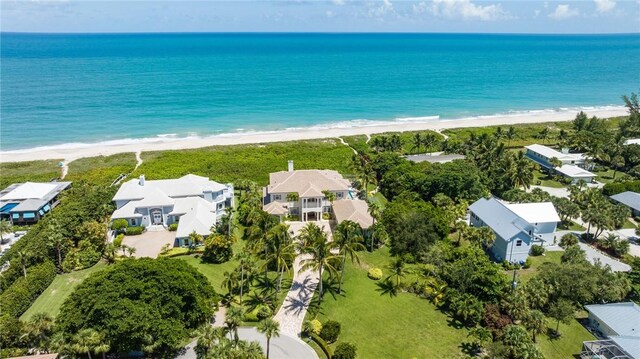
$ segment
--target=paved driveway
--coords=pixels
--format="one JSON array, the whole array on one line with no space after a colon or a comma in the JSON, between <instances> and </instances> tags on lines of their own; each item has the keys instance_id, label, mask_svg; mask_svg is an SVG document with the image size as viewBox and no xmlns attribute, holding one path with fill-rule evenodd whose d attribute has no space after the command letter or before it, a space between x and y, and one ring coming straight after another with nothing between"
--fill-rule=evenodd
<instances>
[{"instance_id":1,"label":"paved driveway","mask_svg":"<svg viewBox=\"0 0 640 359\"><path fill-rule=\"evenodd\" d=\"M140 235L132 236L125 236L122 242L123 244L136 249L134 256L138 258L144 257L157 258L163 246L168 244L173 247L175 240L175 232L163 230L161 231L147 231Z\"/></svg>"},{"instance_id":2,"label":"paved driveway","mask_svg":"<svg viewBox=\"0 0 640 359\"><path fill-rule=\"evenodd\" d=\"M582 250L584 250L587 258L591 263L595 263L598 259L602 265L609 265L614 272L627 272L631 270L630 266L607 255L587 244L582 242L578 243Z\"/></svg>"},{"instance_id":3,"label":"paved driveway","mask_svg":"<svg viewBox=\"0 0 640 359\"><path fill-rule=\"evenodd\" d=\"M318 356L310 346L296 337L281 332L280 337L272 337L270 345L270 359L318 359ZM251 341L258 341L266 354L266 337L260 333L253 327L243 327L238 329L239 339ZM196 342L191 342L186 348L186 352L175 359L196 359L196 355L193 349L195 346Z\"/></svg>"}]
</instances>

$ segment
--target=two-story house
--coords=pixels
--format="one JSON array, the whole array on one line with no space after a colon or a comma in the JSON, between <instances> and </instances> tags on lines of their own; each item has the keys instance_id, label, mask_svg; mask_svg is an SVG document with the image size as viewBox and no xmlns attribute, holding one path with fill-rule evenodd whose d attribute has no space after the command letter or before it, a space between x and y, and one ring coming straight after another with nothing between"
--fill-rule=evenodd
<instances>
[{"instance_id":1,"label":"two-story house","mask_svg":"<svg viewBox=\"0 0 640 359\"><path fill-rule=\"evenodd\" d=\"M322 213L332 213L332 204L325 194L327 191L333 193L336 201L344 199L353 199L354 191L349 180L343 178L341 174L333 170L294 170L293 161L288 161L288 171L271 173L269 185L265 189L264 210L273 215L298 217L302 221L309 221L322 220Z\"/></svg>"},{"instance_id":2,"label":"two-story house","mask_svg":"<svg viewBox=\"0 0 640 359\"><path fill-rule=\"evenodd\" d=\"M508 204L493 198L488 199L482 198L469 206L470 216L470 224L475 227L486 226L492 229L496 237L491 250L493 254L498 261L520 262L525 261L528 257L531 246L535 244L546 246L554 244L556 227L560 219L552 202Z\"/></svg>"},{"instance_id":3,"label":"two-story house","mask_svg":"<svg viewBox=\"0 0 640 359\"><path fill-rule=\"evenodd\" d=\"M570 179L572 183L576 183L582 180L589 183L594 181L596 174L588 171L592 165L587 161L589 156L579 153L569 153L567 149L562 149L562 151L558 151L552 148L538 144L534 144L525 147L527 157L539 165L552 173L556 173ZM556 164L552 163L553 158L560 162Z\"/></svg>"},{"instance_id":4,"label":"two-story house","mask_svg":"<svg viewBox=\"0 0 640 359\"><path fill-rule=\"evenodd\" d=\"M177 179L155 180L145 180L144 175L123 183L113 199L116 207L111 219L127 219L129 226L160 226L165 227L174 223L178 224L176 235L176 242L178 246L186 245L188 236L193 232L206 236L210 234L210 229L224 215L226 207L233 206L234 189L231 184L224 185L210 180L206 177L189 174Z\"/></svg>"}]
</instances>

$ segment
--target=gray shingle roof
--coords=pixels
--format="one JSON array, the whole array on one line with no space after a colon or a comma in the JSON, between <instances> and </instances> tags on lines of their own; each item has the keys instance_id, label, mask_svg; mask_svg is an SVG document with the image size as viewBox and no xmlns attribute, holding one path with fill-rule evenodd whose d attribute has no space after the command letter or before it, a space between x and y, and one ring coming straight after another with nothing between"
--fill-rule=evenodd
<instances>
[{"instance_id":1,"label":"gray shingle roof","mask_svg":"<svg viewBox=\"0 0 640 359\"><path fill-rule=\"evenodd\" d=\"M610 196L610 198L635 210L640 211L640 194L630 191L625 192Z\"/></svg>"}]
</instances>

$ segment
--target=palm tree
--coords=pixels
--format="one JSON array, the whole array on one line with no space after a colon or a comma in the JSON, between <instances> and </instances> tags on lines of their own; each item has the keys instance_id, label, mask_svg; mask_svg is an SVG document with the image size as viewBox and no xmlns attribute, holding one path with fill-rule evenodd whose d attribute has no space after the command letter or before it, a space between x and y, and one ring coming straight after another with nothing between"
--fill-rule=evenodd
<instances>
[{"instance_id":1,"label":"palm tree","mask_svg":"<svg viewBox=\"0 0 640 359\"><path fill-rule=\"evenodd\" d=\"M238 262L238 267L240 271L241 276L239 286L240 284L240 305L242 305L243 299L243 294L245 282L245 272L250 270L253 266L253 260L250 253L246 251L242 251L236 254L236 259Z\"/></svg>"},{"instance_id":2,"label":"palm tree","mask_svg":"<svg viewBox=\"0 0 640 359\"><path fill-rule=\"evenodd\" d=\"M359 154L355 154L352 156L351 165L352 169L356 177L360 182L365 196L365 200L368 196L368 185L375 182L375 173L371 167L370 161L366 155Z\"/></svg>"},{"instance_id":3,"label":"palm tree","mask_svg":"<svg viewBox=\"0 0 640 359\"><path fill-rule=\"evenodd\" d=\"M46 313L43 312L34 314L32 318L27 322L24 328L24 333L21 339L25 339L31 347L36 349L39 351L47 351L49 339L52 332L53 324L53 318Z\"/></svg>"},{"instance_id":4,"label":"palm tree","mask_svg":"<svg viewBox=\"0 0 640 359\"><path fill-rule=\"evenodd\" d=\"M395 276L396 283L395 284L396 288L400 288L400 280L405 276L406 272L406 268L404 260L401 258L397 258L397 259L389 264L387 268L393 273L386 278L389 279Z\"/></svg>"},{"instance_id":5,"label":"palm tree","mask_svg":"<svg viewBox=\"0 0 640 359\"><path fill-rule=\"evenodd\" d=\"M58 267L61 268L62 266L62 252L66 249L70 242L66 240L60 231L57 225L53 224L50 224L48 230L49 235L47 237L47 242L48 246L54 250L57 255Z\"/></svg>"},{"instance_id":6,"label":"palm tree","mask_svg":"<svg viewBox=\"0 0 640 359\"><path fill-rule=\"evenodd\" d=\"M494 133L493 132L494 138L495 138L499 141L500 140L504 137L505 137L505 134L501 127L497 127Z\"/></svg>"},{"instance_id":7,"label":"palm tree","mask_svg":"<svg viewBox=\"0 0 640 359\"><path fill-rule=\"evenodd\" d=\"M259 323L257 327L258 331L266 336L267 340L266 359L269 359L270 351L270 339L273 337L279 337L279 323L271 318L268 318L263 320Z\"/></svg>"},{"instance_id":8,"label":"palm tree","mask_svg":"<svg viewBox=\"0 0 640 359\"><path fill-rule=\"evenodd\" d=\"M542 129L538 135L539 140L540 139L542 139L542 143L545 144L545 141L549 138L550 132L550 131L549 127L545 127L543 130Z\"/></svg>"},{"instance_id":9,"label":"palm tree","mask_svg":"<svg viewBox=\"0 0 640 359\"><path fill-rule=\"evenodd\" d=\"M415 149L417 149L419 153L423 143L423 141L421 133L417 132L418 133L415 133L412 139L412 151Z\"/></svg>"},{"instance_id":10,"label":"palm tree","mask_svg":"<svg viewBox=\"0 0 640 359\"><path fill-rule=\"evenodd\" d=\"M92 359L91 353L98 346L102 345L103 341L102 336L95 330L90 328L86 328L78 331L72 338L72 345L71 347L74 352L78 354L82 354L86 353L89 359Z\"/></svg>"},{"instance_id":11,"label":"palm tree","mask_svg":"<svg viewBox=\"0 0 640 359\"><path fill-rule=\"evenodd\" d=\"M371 216L373 220L373 222L371 228L371 238L370 251L373 252L374 243L375 239L375 230L376 222L379 218L381 214L381 210L379 205L376 203L370 202L372 203L369 203L368 211Z\"/></svg>"},{"instance_id":12,"label":"palm tree","mask_svg":"<svg viewBox=\"0 0 640 359\"><path fill-rule=\"evenodd\" d=\"M0 244L4 243L4 235L6 234L13 233L13 228L12 223L6 220L0 220Z\"/></svg>"},{"instance_id":13,"label":"palm tree","mask_svg":"<svg viewBox=\"0 0 640 359\"><path fill-rule=\"evenodd\" d=\"M523 324L528 330L532 332L532 337L534 342L536 342L536 334L541 334L545 332L546 326L546 317L541 311L537 310L532 310L524 317Z\"/></svg>"},{"instance_id":14,"label":"palm tree","mask_svg":"<svg viewBox=\"0 0 640 359\"><path fill-rule=\"evenodd\" d=\"M311 258L305 259L301 261L301 270L308 270L319 271L319 298L322 299L323 293L323 271L327 270L331 276L336 272L335 263L338 257L330 252L334 244L328 243L326 233L311 221L301 231L300 237L303 244L301 252L306 254L310 254Z\"/></svg>"},{"instance_id":15,"label":"palm tree","mask_svg":"<svg viewBox=\"0 0 640 359\"><path fill-rule=\"evenodd\" d=\"M282 222L271 229L267 234L268 240L268 244L270 247L270 253L267 257L264 265L268 266L273 263L275 263L278 276L277 292L280 292L280 290L283 274L285 271L289 271L289 265L293 260L295 256L294 247L290 233L290 227Z\"/></svg>"},{"instance_id":16,"label":"palm tree","mask_svg":"<svg viewBox=\"0 0 640 359\"><path fill-rule=\"evenodd\" d=\"M277 220L266 212L260 209L256 209L249 213L248 220L250 226L247 230L248 236L252 244L252 249L257 253L263 250L263 255L266 260L268 256L269 247L268 243L269 239L268 234L272 227L278 224ZM266 280L268 274L268 268L265 267L264 275Z\"/></svg>"},{"instance_id":17,"label":"palm tree","mask_svg":"<svg viewBox=\"0 0 640 359\"><path fill-rule=\"evenodd\" d=\"M211 350L220 344L226 337L227 329L224 327L214 327L208 324L198 329L197 334L198 339L194 351L196 352L197 358L210 358Z\"/></svg>"},{"instance_id":18,"label":"palm tree","mask_svg":"<svg viewBox=\"0 0 640 359\"><path fill-rule=\"evenodd\" d=\"M325 199L331 203L331 205L330 209L334 208L333 207L333 204L336 199L336 195L335 193L328 190L323 190L322 192L325 197Z\"/></svg>"},{"instance_id":19,"label":"palm tree","mask_svg":"<svg viewBox=\"0 0 640 359\"><path fill-rule=\"evenodd\" d=\"M233 271L224 271L223 276L222 287L226 288L229 295L229 301L233 301L233 294L238 284L237 272Z\"/></svg>"},{"instance_id":20,"label":"palm tree","mask_svg":"<svg viewBox=\"0 0 640 359\"><path fill-rule=\"evenodd\" d=\"M533 180L533 173L535 166L532 162L525 157L523 151L519 151L513 160L512 164L508 170L509 172L509 176L515 188L525 187L525 190L529 188Z\"/></svg>"},{"instance_id":21,"label":"palm tree","mask_svg":"<svg viewBox=\"0 0 640 359\"><path fill-rule=\"evenodd\" d=\"M359 258L357 254L357 250L366 250L365 246L361 242L364 240L362 236L362 230L358 224L350 220L346 220L335 227L334 238L335 244L337 247L339 253L342 257L340 276L338 288L338 293L341 293L341 287L343 280L347 257L348 255L353 263L355 261L359 263Z\"/></svg>"},{"instance_id":22,"label":"palm tree","mask_svg":"<svg viewBox=\"0 0 640 359\"><path fill-rule=\"evenodd\" d=\"M244 319L245 312L243 307L237 306L230 306L228 309L225 320L225 323L229 332L233 332L235 344L239 341L238 328Z\"/></svg>"},{"instance_id":23,"label":"palm tree","mask_svg":"<svg viewBox=\"0 0 640 359\"><path fill-rule=\"evenodd\" d=\"M517 137L517 133L516 129L512 126L510 126L505 136L508 140L507 147L509 147L512 140L516 138Z\"/></svg>"},{"instance_id":24,"label":"palm tree","mask_svg":"<svg viewBox=\"0 0 640 359\"><path fill-rule=\"evenodd\" d=\"M27 275L27 272L26 267L28 263L31 256L29 252L25 249L18 251L16 254L16 259L18 263L21 267L22 269L23 275L26 279Z\"/></svg>"}]
</instances>

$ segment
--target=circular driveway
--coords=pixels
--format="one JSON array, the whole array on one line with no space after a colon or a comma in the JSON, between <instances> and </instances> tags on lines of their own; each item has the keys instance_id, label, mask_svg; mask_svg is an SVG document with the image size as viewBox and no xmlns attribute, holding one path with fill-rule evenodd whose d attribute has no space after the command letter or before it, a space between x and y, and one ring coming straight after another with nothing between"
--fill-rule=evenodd
<instances>
[{"instance_id":1,"label":"circular driveway","mask_svg":"<svg viewBox=\"0 0 640 359\"><path fill-rule=\"evenodd\" d=\"M285 333L281 333L279 337L275 337L271 338L270 349L270 359L318 359L318 356L312 348L300 339L289 335ZM266 354L266 337L260 333L253 327L241 327L238 331L240 339L250 341L258 341ZM196 343L195 341L186 346L186 352L175 359L195 359L196 355L193 349Z\"/></svg>"}]
</instances>

